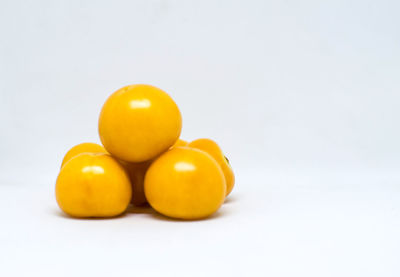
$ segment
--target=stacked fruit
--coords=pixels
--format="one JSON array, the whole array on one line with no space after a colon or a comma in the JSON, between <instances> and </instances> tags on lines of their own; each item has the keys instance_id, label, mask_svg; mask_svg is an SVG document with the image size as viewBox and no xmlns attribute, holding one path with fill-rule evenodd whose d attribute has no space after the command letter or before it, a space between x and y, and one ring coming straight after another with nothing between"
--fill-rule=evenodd
<instances>
[{"instance_id":1,"label":"stacked fruit","mask_svg":"<svg viewBox=\"0 0 400 277\"><path fill-rule=\"evenodd\" d=\"M170 96L162 90L150 85L131 85L119 89L108 98L101 111L99 121L99 134L103 146L93 143L83 143L75 146L68 151L63 160L56 184L56 197L59 207L67 214L74 217L113 217L123 213L131 202L134 205L142 205L148 202L157 212L170 217L184 219L197 219L209 216L218 210L233 187L235 178L228 160L215 142L209 139L198 139L189 143L179 138L181 132L182 120L180 112L176 104Z\"/></svg>"}]
</instances>

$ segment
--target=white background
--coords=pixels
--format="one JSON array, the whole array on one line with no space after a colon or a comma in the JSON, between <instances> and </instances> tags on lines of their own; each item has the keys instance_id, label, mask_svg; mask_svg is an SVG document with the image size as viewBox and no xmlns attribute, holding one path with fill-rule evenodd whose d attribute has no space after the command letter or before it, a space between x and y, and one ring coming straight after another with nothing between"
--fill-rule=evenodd
<instances>
[{"instance_id":1,"label":"white background","mask_svg":"<svg viewBox=\"0 0 400 277\"><path fill-rule=\"evenodd\" d=\"M2 1L0 8L0 276L116 276L120 275L145 276L395 276L400 276L400 127L400 5L398 1L79 1ZM123 217L110 220L79 220L67 218L59 211L54 198L54 184L63 155L71 146L84 141L98 142L97 120L100 109L107 96L122 86L135 83L149 83L164 89L175 99L183 115L183 139L191 140L201 137L211 137L220 144L231 161L237 177L236 186L229 200L215 216L208 220L191 222L172 221L154 214L148 209L132 209Z\"/></svg>"}]
</instances>

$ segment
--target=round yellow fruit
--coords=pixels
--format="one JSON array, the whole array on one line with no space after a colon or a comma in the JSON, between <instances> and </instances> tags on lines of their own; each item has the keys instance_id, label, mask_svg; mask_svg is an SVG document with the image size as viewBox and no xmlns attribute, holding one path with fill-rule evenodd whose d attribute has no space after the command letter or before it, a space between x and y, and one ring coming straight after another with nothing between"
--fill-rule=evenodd
<instances>
[{"instance_id":1,"label":"round yellow fruit","mask_svg":"<svg viewBox=\"0 0 400 277\"><path fill-rule=\"evenodd\" d=\"M56 182L56 199L59 206L64 212L73 217L113 217L123 213L126 209L130 201L132 192L129 177L123 166L108 154L100 153L95 154L91 153L83 153L69 160L61 169Z\"/></svg>"},{"instance_id":2,"label":"round yellow fruit","mask_svg":"<svg viewBox=\"0 0 400 277\"><path fill-rule=\"evenodd\" d=\"M164 215L175 218L184 219L198 219L207 217L216 212L223 202L225 197L226 189L225 179L222 170L216 161L207 153L197 149L185 147L174 147L159 157L152 163L145 176L145 194L148 202L155 210Z\"/></svg>"},{"instance_id":3,"label":"round yellow fruit","mask_svg":"<svg viewBox=\"0 0 400 277\"><path fill-rule=\"evenodd\" d=\"M151 161L145 161L147 162L137 163L125 163L124 165L130 177L132 188L132 196L131 203L135 205L135 206L139 206L143 205L148 202L147 201L144 192L144 180L146 172L149 167L151 163Z\"/></svg>"},{"instance_id":4,"label":"round yellow fruit","mask_svg":"<svg viewBox=\"0 0 400 277\"><path fill-rule=\"evenodd\" d=\"M121 88L110 96L105 103L101 111L99 119L99 132L100 138L106 150L119 159L129 162L143 162L154 158L170 148L178 139L180 135L182 124L181 114L176 104L170 96L162 90L153 86L147 85L132 85Z\"/></svg>"},{"instance_id":5,"label":"round yellow fruit","mask_svg":"<svg viewBox=\"0 0 400 277\"><path fill-rule=\"evenodd\" d=\"M175 144L171 146L173 147L186 146L188 145L188 142L184 140L180 139L179 139L174 143Z\"/></svg>"},{"instance_id":6,"label":"round yellow fruit","mask_svg":"<svg viewBox=\"0 0 400 277\"><path fill-rule=\"evenodd\" d=\"M98 144L94 143L83 143L76 145L69 150L64 157L62 163L61 167L72 158L80 154L85 153L107 153L107 152L104 147Z\"/></svg>"},{"instance_id":7,"label":"round yellow fruit","mask_svg":"<svg viewBox=\"0 0 400 277\"><path fill-rule=\"evenodd\" d=\"M228 159L224 155L221 149L217 143L210 139L201 138L203 139L198 139L191 142L187 146L202 150L206 152L212 156L217 162L220 165L225 177L226 181L227 188L226 192L226 196L228 196L232 190L234 186L235 181L235 177L231 166Z\"/></svg>"}]
</instances>

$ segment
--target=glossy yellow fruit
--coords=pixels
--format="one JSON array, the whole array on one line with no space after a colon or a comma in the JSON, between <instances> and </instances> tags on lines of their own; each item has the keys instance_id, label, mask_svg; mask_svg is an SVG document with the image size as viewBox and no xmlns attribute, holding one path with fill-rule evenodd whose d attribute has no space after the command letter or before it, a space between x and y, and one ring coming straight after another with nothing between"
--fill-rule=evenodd
<instances>
[{"instance_id":1,"label":"glossy yellow fruit","mask_svg":"<svg viewBox=\"0 0 400 277\"><path fill-rule=\"evenodd\" d=\"M131 203L137 206L141 206L147 202L144 191L144 180L146 172L149 167L151 163L151 161L146 161L148 162L136 163L125 163L125 167L127 170L129 174L132 186L132 196Z\"/></svg>"},{"instance_id":2,"label":"glossy yellow fruit","mask_svg":"<svg viewBox=\"0 0 400 277\"><path fill-rule=\"evenodd\" d=\"M184 140L180 139L178 139L172 147L187 146L188 144L188 142Z\"/></svg>"},{"instance_id":3,"label":"glossy yellow fruit","mask_svg":"<svg viewBox=\"0 0 400 277\"><path fill-rule=\"evenodd\" d=\"M123 162L123 163L129 174L131 180L132 186L132 196L131 203L136 206L140 206L146 204L147 202L144 191L144 181L145 175L150 165L153 160L149 160L151 161L147 161L139 163L133 163ZM179 139L170 148L182 146L186 146L189 142Z\"/></svg>"},{"instance_id":4,"label":"glossy yellow fruit","mask_svg":"<svg viewBox=\"0 0 400 277\"><path fill-rule=\"evenodd\" d=\"M77 145L76 145L69 150L64 157L62 163L61 167L62 166L68 161L72 158L80 154L85 153L107 153L107 152L104 147L98 144L94 143L82 143Z\"/></svg>"},{"instance_id":5,"label":"glossy yellow fruit","mask_svg":"<svg viewBox=\"0 0 400 277\"><path fill-rule=\"evenodd\" d=\"M56 199L59 206L64 212L74 217L111 217L119 215L125 211L130 201L132 192L129 177L123 166L108 154L100 153L95 154L83 153L69 160L62 168L58 176L56 184Z\"/></svg>"},{"instance_id":6,"label":"glossy yellow fruit","mask_svg":"<svg viewBox=\"0 0 400 277\"><path fill-rule=\"evenodd\" d=\"M234 186L235 181L235 177L231 166L228 160L224 155L221 149L217 143L210 139L206 139L198 139L193 141L188 144L188 147L191 147L202 150L206 152L212 156L217 162L220 166L224 174L226 181L227 188L226 195L229 195L232 190Z\"/></svg>"},{"instance_id":7,"label":"glossy yellow fruit","mask_svg":"<svg viewBox=\"0 0 400 277\"><path fill-rule=\"evenodd\" d=\"M162 155L153 162L147 172L145 178L145 194L149 203L155 210L164 215L175 218L184 219L198 219L207 217L216 212L223 202L225 197L226 187L224 175L219 165L210 155L203 151L197 149L185 147L175 147Z\"/></svg>"},{"instance_id":8,"label":"glossy yellow fruit","mask_svg":"<svg viewBox=\"0 0 400 277\"><path fill-rule=\"evenodd\" d=\"M178 139L181 131L182 123L181 115L177 106L171 97L162 90L150 85L132 85L121 88L110 96L105 103L101 111L99 119L99 133L101 141L108 152L119 159L129 162L143 162L154 158L170 148Z\"/></svg>"}]
</instances>

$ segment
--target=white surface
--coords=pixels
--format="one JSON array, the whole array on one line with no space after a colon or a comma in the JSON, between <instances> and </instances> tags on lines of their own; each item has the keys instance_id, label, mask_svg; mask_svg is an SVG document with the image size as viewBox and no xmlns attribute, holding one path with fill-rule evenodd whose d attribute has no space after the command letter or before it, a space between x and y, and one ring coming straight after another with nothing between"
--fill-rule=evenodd
<instances>
[{"instance_id":1,"label":"white surface","mask_svg":"<svg viewBox=\"0 0 400 277\"><path fill-rule=\"evenodd\" d=\"M148 209L132 209L123 217L106 220L82 220L67 218L58 209L51 190L47 187L0 186L0 215L2 222L0 233L1 250L0 255L0 275L5 276L21 276L29 272L39 276L113 276L117 275L168 276L396 276L400 273L398 264L399 258L400 205L399 188L400 175L378 182L373 174L368 175L368 179L351 178L351 173L345 173L350 180L335 184L336 180L332 180L321 187L317 179L302 180L303 174L291 176L287 174L269 172L268 178L256 171L238 177L238 186L230 199L215 216L207 220L187 222L169 220L153 213Z\"/></svg>"},{"instance_id":2,"label":"white surface","mask_svg":"<svg viewBox=\"0 0 400 277\"><path fill-rule=\"evenodd\" d=\"M230 275L235 276L400 276L399 261L400 131L398 125L400 114L400 45L399 1L118 1L7 1L0 1L0 217L0 276L38 275L42 276L103 275L128 274L178 276ZM101 106L108 95L122 86L134 83L150 83L167 91L175 99L183 114L183 139L211 137L220 143L232 163L237 176L237 184L231 201L223 207L218 217L198 222L180 222L163 220L150 214L130 213L124 217L111 220L73 220L61 216L54 201L53 188L63 155L71 146L84 141L97 141L97 119Z\"/></svg>"}]
</instances>

